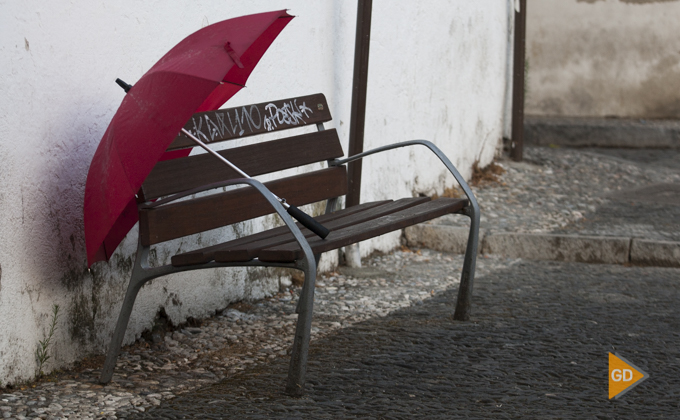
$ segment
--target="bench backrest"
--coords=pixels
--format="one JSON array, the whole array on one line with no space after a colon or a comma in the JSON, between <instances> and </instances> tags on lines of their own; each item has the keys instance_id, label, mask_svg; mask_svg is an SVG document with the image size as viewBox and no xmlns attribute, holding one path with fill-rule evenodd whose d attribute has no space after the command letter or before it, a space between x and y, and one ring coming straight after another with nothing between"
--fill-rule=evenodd
<instances>
[{"instance_id":1,"label":"bench backrest","mask_svg":"<svg viewBox=\"0 0 680 420\"><path fill-rule=\"evenodd\" d=\"M261 175L344 156L336 129L323 130L323 123L332 120L324 94L307 96L195 114L184 128L208 144L238 139L270 132L285 130L316 124L319 131L234 148L218 152L250 176ZM245 187L225 192L221 192L152 209L140 209L140 235L143 245L147 246L273 213L271 205L251 187ZM140 200L150 200L220 181L241 177L237 173L213 156L202 154L158 162L140 190ZM298 206L344 195L347 191L346 168L333 167L275 180L265 184L275 194ZM179 135L169 147L168 151L194 147L195 143L183 135Z\"/></svg>"}]
</instances>

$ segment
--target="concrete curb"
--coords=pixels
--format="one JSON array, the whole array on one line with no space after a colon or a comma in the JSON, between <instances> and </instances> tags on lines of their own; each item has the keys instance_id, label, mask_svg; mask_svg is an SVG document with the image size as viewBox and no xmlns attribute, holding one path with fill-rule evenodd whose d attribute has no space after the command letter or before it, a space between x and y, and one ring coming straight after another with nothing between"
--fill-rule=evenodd
<instances>
[{"instance_id":1,"label":"concrete curb","mask_svg":"<svg viewBox=\"0 0 680 420\"><path fill-rule=\"evenodd\" d=\"M578 147L614 147L637 148L680 148L680 121L674 120L653 120L605 118L543 117L531 116L525 118L524 133L525 144L543 146L551 144Z\"/></svg>"},{"instance_id":2,"label":"concrete curb","mask_svg":"<svg viewBox=\"0 0 680 420\"><path fill-rule=\"evenodd\" d=\"M612 264L622 264L629 263L637 265L672 267L680 267L680 242L658 241L624 237L584 236L579 235L512 233L492 233L480 230L480 252L484 254L493 254L525 259ZM422 224L406 228L404 234L408 246L424 247L440 251L460 254L464 253L468 234L468 228L441 225Z\"/></svg>"},{"instance_id":3,"label":"concrete curb","mask_svg":"<svg viewBox=\"0 0 680 420\"><path fill-rule=\"evenodd\" d=\"M483 241L482 252L486 254L498 254L513 258L524 258L528 259L592 263L621 264L628 262L630 253L630 239L619 237L603 237L568 235L509 233L499 233L486 236Z\"/></svg>"},{"instance_id":4,"label":"concrete curb","mask_svg":"<svg viewBox=\"0 0 680 420\"><path fill-rule=\"evenodd\" d=\"M423 247L443 252L448 252L458 254L465 254L469 230L470 229L444 225L420 224L404 229L404 233L408 246ZM480 229L480 245L478 251L482 252L482 241L486 233L483 229Z\"/></svg>"},{"instance_id":5,"label":"concrete curb","mask_svg":"<svg viewBox=\"0 0 680 420\"><path fill-rule=\"evenodd\" d=\"M655 241L640 239L633 239L631 247L631 263L638 265L643 265L669 267L680 267L680 242L664 241Z\"/></svg>"}]
</instances>

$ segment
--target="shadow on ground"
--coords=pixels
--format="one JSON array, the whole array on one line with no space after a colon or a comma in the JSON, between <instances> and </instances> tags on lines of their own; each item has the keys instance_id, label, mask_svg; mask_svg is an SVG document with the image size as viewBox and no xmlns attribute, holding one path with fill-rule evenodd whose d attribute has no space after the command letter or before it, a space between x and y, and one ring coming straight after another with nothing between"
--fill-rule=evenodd
<instances>
[{"instance_id":1,"label":"shadow on ground","mask_svg":"<svg viewBox=\"0 0 680 420\"><path fill-rule=\"evenodd\" d=\"M249 369L214 386L183 395L134 418L228 418L251 419L278 418L366 418L389 419L433 418L527 418L556 419L579 418L678 418L680 406L680 329L679 292L680 270L548 262L521 262L478 280L475 290L474 313L472 322L452 322L454 289L436 296L419 305L350 327L312 344L306 396L298 400L282 394L288 360L282 357L267 365ZM608 400L607 385L608 354L615 351L650 374L650 378L618 400Z\"/></svg>"}]
</instances>

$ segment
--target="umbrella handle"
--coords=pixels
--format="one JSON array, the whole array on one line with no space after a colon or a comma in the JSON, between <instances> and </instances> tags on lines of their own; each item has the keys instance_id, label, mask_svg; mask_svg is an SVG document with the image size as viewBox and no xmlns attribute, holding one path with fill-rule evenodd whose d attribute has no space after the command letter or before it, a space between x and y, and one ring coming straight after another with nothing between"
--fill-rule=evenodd
<instances>
[{"instance_id":1,"label":"umbrella handle","mask_svg":"<svg viewBox=\"0 0 680 420\"><path fill-rule=\"evenodd\" d=\"M304 226L308 229L313 232L322 239L326 238L330 232L328 229L312 218L312 217L300 210L295 206L288 204L287 212L294 218L300 222Z\"/></svg>"}]
</instances>

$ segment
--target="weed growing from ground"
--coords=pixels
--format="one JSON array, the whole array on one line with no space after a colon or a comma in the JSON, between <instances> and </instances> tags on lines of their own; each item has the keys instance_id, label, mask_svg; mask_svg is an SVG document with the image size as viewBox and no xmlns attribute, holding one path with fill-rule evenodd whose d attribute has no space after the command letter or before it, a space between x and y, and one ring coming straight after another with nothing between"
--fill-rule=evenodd
<instances>
[{"instance_id":1,"label":"weed growing from ground","mask_svg":"<svg viewBox=\"0 0 680 420\"><path fill-rule=\"evenodd\" d=\"M54 304L53 307L52 317L48 333L43 340L40 340L37 348L35 354L38 365L37 374L36 376L40 377L44 375L43 368L44 364L51 358L48 354L48 350L50 346L53 336L57 329L57 323L59 316L59 305Z\"/></svg>"}]
</instances>

